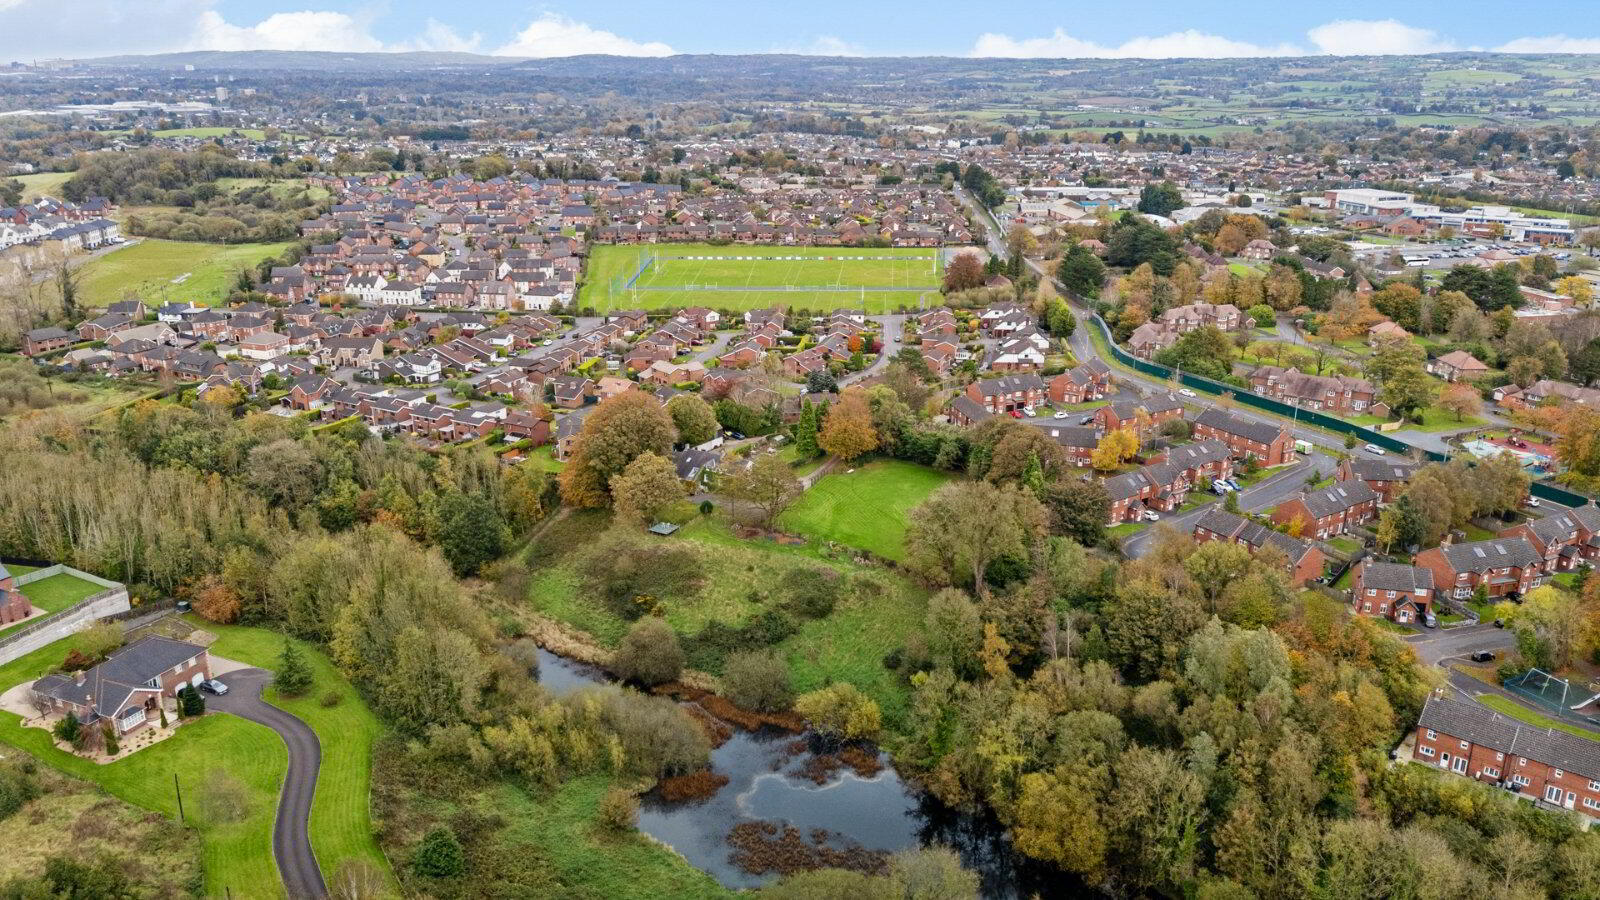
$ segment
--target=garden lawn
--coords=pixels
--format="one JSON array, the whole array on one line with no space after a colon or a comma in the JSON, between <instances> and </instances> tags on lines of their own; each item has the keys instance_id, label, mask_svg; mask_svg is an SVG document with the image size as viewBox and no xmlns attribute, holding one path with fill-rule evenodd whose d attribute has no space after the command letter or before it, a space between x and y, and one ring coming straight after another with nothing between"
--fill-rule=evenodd
<instances>
[{"instance_id":1,"label":"garden lawn","mask_svg":"<svg viewBox=\"0 0 1600 900\"><path fill-rule=\"evenodd\" d=\"M202 305L214 306L221 303L233 286L239 269L253 268L264 260L276 257L289 247L291 243L219 244L147 239L92 259L79 268L82 303L89 306L104 306L135 293L154 305L166 301L193 301ZM180 283L173 281L188 274Z\"/></svg>"},{"instance_id":2,"label":"garden lawn","mask_svg":"<svg viewBox=\"0 0 1600 900\"><path fill-rule=\"evenodd\" d=\"M780 521L784 529L816 538L835 541L866 550L888 559L899 560L903 558L908 511L919 504L950 478L947 474L930 468L900 461L886 460L866 464L849 473L836 473L825 476L784 513Z\"/></svg>"},{"instance_id":3,"label":"garden lawn","mask_svg":"<svg viewBox=\"0 0 1600 900\"><path fill-rule=\"evenodd\" d=\"M388 863L376 840L370 816L370 793L373 747L382 729L379 721L356 690L317 647L302 641L295 641L313 675L313 685L302 697L286 698L270 687L264 692L265 700L301 718L317 733L322 749L321 766L310 818L310 840L325 878L331 882L341 862L353 858L365 859L388 873ZM191 617L192 624L220 635L210 649L217 655L267 669L278 668L284 639L281 634L264 628L218 625ZM324 706L322 699L332 692L343 698L333 706Z\"/></svg>"},{"instance_id":4,"label":"garden lawn","mask_svg":"<svg viewBox=\"0 0 1600 900\"><path fill-rule=\"evenodd\" d=\"M554 458L554 444L546 444L530 452L527 457L526 463L546 472L558 473L564 469L565 463Z\"/></svg>"},{"instance_id":5,"label":"garden lawn","mask_svg":"<svg viewBox=\"0 0 1600 900\"><path fill-rule=\"evenodd\" d=\"M1594 741L1600 741L1600 734L1573 724L1543 715L1499 694L1484 694L1475 698L1482 704L1513 719L1533 725L1540 728L1551 728Z\"/></svg>"},{"instance_id":6,"label":"garden lawn","mask_svg":"<svg viewBox=\"0 0 1600 900\"><path fill-rule=\"evenodd\" d=\"M33 605L50 614L66 609L102 590L100 586L68 573L60 573L23 586L21 591ZM0 630L0 636L34 623L26 620ZM25 574L13 568L13 575Z\"/></svg>"},{"instance_id":7,"label":"garden lawn","mask_svg":"<svg viewBox=\"0 0 1600 900\"><path fill-rule=\"evenodd\" d=\"M1445 410L1437 406L1431 406L1423 411L1423 422L1419 424L1407 424L1404 430L1435 432L1463 430L1484 424L1486 420L1476 417L1468 416L1458 420L1456 414Z\"/></svg>"},{"instance_id":8,"label":"garden lawn","mask_svg":"<svg viewBox=\"0 0 1600 900\"><path fill-rule=\"evenodd\" d=\"M280 897L285 896L271 849L271 832L279 790L287 765L287 752L281 740L270 728L219 712L182 726L175 735L103 766L56 748L50 735L41 729L22 726L19 716L0 710L0 741L26 752L42 762L68 774L94 782L121 799L177 820L178 812L173 775L183 787L186 823L197 832L203 845L206 897L230 895L237 898ZM245 815L237 822L214 821L200 801L201 788L214 773L225 772L242 785ZM0 686L7 688L51 672L73 644L67 638L0 667Z\"/></svg>"}]
</instances>

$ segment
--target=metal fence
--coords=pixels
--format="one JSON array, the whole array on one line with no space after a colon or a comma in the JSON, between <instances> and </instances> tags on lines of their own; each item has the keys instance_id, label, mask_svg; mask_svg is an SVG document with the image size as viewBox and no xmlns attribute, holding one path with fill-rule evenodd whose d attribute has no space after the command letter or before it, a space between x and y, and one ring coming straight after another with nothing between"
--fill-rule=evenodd
<instances>
[{"instance_id":1,"label":"metal fence","mask_svg":"<svg viewBox=\"0 0 1600 900\"><path fill-rule=\"evenodd\" d=\"M1169 367L1136 357L1120 347L1112 337L1109 327L1099 315L1091 310L1089 317L1092 324L1104 338L1114 357L1122 364L1145 374L1165 380L1173 380L1175 373L1181 385L1212 395L1230 393L1240 406L1253 408L1337 433L1354 435L1357 440L1397 453L1419 452L1429 461L1442 462L1448 459L1447 455L1413 446L1384 433L1352 423L1317 411L1307 410L1230 385L1190 373L1176 373ZM1579 506L1592 502L1592 497L1551 484L1535 481L1529 486L1532 496L1566 506ZM1077 298L1087 308L1087 302Z\"/></svg>"},{"instance_id":2,"label":"metal fence","mask_svg":"<svg viewBox=\"0 0 1600 900\"><path fill-rule=\"evenodd\" d=\"M1504 689L1527 700L1559 718L1581 723L1591 727L1600 727L1600 714L1579 713L1578 708L1592 707L1595 694L1593 686L1586 687L1574 684L1536 668L1532 668L1522 674L1505 680L1501 685Z\"/></svg>"}]
</instances>

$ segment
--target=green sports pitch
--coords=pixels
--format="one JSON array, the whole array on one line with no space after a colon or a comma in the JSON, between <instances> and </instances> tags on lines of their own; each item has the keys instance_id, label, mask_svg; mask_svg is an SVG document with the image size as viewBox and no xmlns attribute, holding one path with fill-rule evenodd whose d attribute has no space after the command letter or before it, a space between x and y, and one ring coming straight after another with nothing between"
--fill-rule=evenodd
<instances>
[{"instance_id":1,"label":"green sports pitch","mask_svg":"<svg viewBox=\"0 0 1600 900\"><path fill-rule=\"evenodd\" d=\"M841 308L859 308L873 314L933 302L943 278L943 251L936 248L874 248L677 244L592 246L578 305L602 312L630 308L656 309L695 306L743 310L779 305L798 310L826 311Z\"/></svg>"}]
</instances>

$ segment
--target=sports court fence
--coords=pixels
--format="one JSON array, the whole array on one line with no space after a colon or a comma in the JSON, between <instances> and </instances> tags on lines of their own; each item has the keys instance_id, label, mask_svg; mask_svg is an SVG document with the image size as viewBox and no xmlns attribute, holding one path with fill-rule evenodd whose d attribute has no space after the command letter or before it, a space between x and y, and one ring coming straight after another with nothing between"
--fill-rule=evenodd
<instances>
[{"instance_id":1,"label":"sports court fence","mask_svg":"<svg viewBox=\"0 0 1600 900\"><path fill-rule=\"evenodd\" d=\"M1593 685L1575 684L1537 668L1531 668L1526 672L1504 681L1502 685L1506 690L1526 699L1560 718L1600 727L1600 712L1596 712L1596 703L1600 701L1600 691Z\"/></svg>"}]
</instances>

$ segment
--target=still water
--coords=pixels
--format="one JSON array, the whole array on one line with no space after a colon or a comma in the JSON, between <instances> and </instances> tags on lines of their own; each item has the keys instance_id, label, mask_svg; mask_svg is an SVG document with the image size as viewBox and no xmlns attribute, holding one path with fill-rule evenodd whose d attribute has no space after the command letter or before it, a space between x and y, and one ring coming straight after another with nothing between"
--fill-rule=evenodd
<instances>
[{"instance_id":1,"label":"still water","mask_svg":"<svg viewBox=\"0 0 1600 900\"><path fill-rule=\"evenodd\" d=\"M638 828L676 850L687 860L732 888L758 887L777 878L775 874L751 874L737 865L729 836L740 823L769 822L792 826L808 837L824 831L829 848L892 852L916 847L947 846L959 853L965 866L979 873L985 897L1001 900L1022 897L1078 897L1094 894L1073 877L1033 862L1014 852L1004 829L990 817L955 811L901 779L885 755L880 755L882 770L866 778L845 767L820 784L799 773L812 758L811 750L797 747L798 736L770 728L753 732L735 729L733 736L710 754L712 770L730 781L707 799L670 804L652 792L641 799ZM540 649L540 682L557 695L609 681L604 672Z\"/></svg>"}]
</instances>

